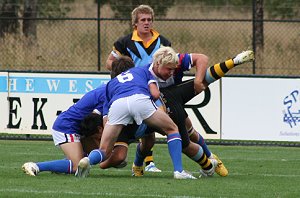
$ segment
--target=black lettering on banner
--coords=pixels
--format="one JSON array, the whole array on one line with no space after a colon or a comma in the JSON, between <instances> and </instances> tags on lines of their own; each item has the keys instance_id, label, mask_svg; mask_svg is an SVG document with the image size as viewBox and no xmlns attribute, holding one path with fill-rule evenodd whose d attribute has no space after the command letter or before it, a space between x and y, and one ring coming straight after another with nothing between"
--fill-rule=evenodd
<instances>
[{"instance_id":1,"label":"black lettering on banner","mask_svg":"<svg viewBox=\"0 0 300 198\"><path fill-rule=\"evenodd\" d=\"M80 100L81 99L74 98L73 101L74 104Z\"/></svg>"},{"instance_id":2,"label":"black lettering on banner","mask_svg":"<svg viewBox=\"0 0 300 198\"><path fill-rule=\"evenodd\" d=\"M56 117L57 116L61 113L63 112L60 110L59 109L56 113Z\"/></svg>"},{"instance_id":3,"label":"black lettering on banner","mask_svg":"<svg viewBox=\"0 0 300 198\"><path fill-rule=\"evenodd\" d=\"M7 125L7 128L14 128L18 129L20 126L22 118L19 119L17 124L14 125L13 122L13 114L16 119L17 117L17 112L18 108L17 105L15 109L13 109L13 106L14 102L18 102L16 103L20 106L18 107L22 107L20 98L18 97L8 97L7 99L9 102L9 121Z\"/></svg>"},{"instance_id":4,"label":"black lettering on banner","mask_svg":"<svg viewBox=\"0 0 300 198\"><path fill-rule=\"evenodd\" d=\"M217 132L216 132L212 129L211 128L206 121L200 112L198 108L200 108L206 106L209 102L211 98L211 93L209 87L207 87L204 92L204 98L202 102L198 104L194 105L186 105L183 107L187 108L191 108L195 114L201 124L203 128L207 134L217 134Z\"/></svg>"},{"instance_id":5,"label":"black lettering on banner","mask_svg":"<svg viewBox=\"0 0 300 198\"><path fill-rule=\"evenodd\" d=\"M57 116L62 113L62 110L58 110L56 113L56 117ZM81 99L78 99L74 98L73 101L74 104Z\"/></svg>"},{"instance_id":6,"label":"black lettering on banner","mask_svg":"<svg viewBox=\"0 0 300 198\"><path fill-rule=\"evenodd\" d=\"M47 102L47 98L41 98L42 105L41 105L38 110L38 106L39 98L33 98L34 105L33 120L33 126L32 124L31 129L38 129L37 122L37 118L39 115L41 122L41 124L40 129L45 130L47 129L47 124L46 126L45 122L42 109L46 102Z\"/></svg>"}]
</instances>

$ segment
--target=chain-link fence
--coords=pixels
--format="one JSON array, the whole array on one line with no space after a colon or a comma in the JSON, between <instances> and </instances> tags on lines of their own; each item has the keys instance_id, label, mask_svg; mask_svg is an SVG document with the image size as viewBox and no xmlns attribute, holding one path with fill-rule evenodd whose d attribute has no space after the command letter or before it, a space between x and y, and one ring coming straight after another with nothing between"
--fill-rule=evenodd
<instances>
[{"instance_id":1,"label":"chain-link fence","mask_svg":"<svg viewBox=\"0 0 300 198\"><path fill-rule=\"evenodd\" d=\"M300 61L300 20L256 20L256 22L263 22L263 45L258 48L255 41L255 36L254 21L250 13L250 19L248 14L246 19L202 19L196 16L192 19L166 18L156 19L154 23L156 31L157 30L172 42L172 47L179 52L193 52L204 53L210 57L210 65L224 60L246 49L256 49L256 59L254 63L248 63L232 70L230 74L248 74L294 76L300 76L300 71L297 67ZM92 18L27 18L25 19L35 20L36 26L36 34L35 38L26 36L22 33L5 33L0 39L0 70L63 71L107 71L105 68L105 62L112 49L113 43L120 37L131 32L130 22L129 18L120 19L108 17L102 17L99 12L105 12L105 10L97 10L100 7L94 6L94 13L98 13L98 17ZM4 17L0 17L0 22L16 19L21 27L25 18L22 17L16 17L12 18ZM189 10L183 10L180 16L184 16L185 11L188 15Z\"/></svg>"}]
</instances>

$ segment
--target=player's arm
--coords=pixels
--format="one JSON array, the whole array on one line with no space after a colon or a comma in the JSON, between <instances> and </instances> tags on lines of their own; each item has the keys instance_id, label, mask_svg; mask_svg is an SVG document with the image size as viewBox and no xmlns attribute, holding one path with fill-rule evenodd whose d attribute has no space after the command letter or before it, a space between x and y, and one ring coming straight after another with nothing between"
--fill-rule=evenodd
<instances>
[{"instance_id":1,"label":"player's arm","mask_svg":"<svg viewBox=\"0 0 300 198\"><path fill-rule=\"evenodd\" d=\"M112 69L112 62L118 59L120 58L118 57L121 57L123 53L125 53L126 50L122 47L123 45L123 41L121 40L119 40L114 43L113 48L106 61L106 70L107 68L110 72Z\"/></svg>"},{"instance_id":2,"label":"player's arm","mask_svg":"<svg viewBox=\"0 0 300 198\"><path fill-rule=\"evenodd\" d=\"M203 54L193 53L191 54L192 64L194 68L195 66L196 70L194 82L194 89L196 94L198 94L207 88L207 84L204 79L205 79L205 76L208 65L208 57L205 55Z\"/></svg>"},{"instance_id":3,"label":"player's arm","mask_svg":"<svg viewBox=\"0 0 300 198\"><path fill-rule=\"evenodd\" d=\"M157 107L165 112L167 112L167 108L164 102L164 101L161 96L155 101L155 103Z\"/></svg>"},{"instance_id":4,"label":"player's arm","mask_svg":"<svg viewBox=\"0 0 300 198\"><path fill-rule=\"evenodd\" d=\"M107 121L107 115L106 115L104 116L103 117L103 125L104 127Z\"/></svg>"},{"instance_id":5,"label":"player's arm","mask_svg":"<svg viewBox=\"0 0 300 198\"><path fill-rule=\"evenodd\" d=\"M157 82L152 82L149 84L149 88L151 95L153 99L154 100L155 100L159 99L160 95L160 92L156 83Z\"/></svg>"}]
</instances>

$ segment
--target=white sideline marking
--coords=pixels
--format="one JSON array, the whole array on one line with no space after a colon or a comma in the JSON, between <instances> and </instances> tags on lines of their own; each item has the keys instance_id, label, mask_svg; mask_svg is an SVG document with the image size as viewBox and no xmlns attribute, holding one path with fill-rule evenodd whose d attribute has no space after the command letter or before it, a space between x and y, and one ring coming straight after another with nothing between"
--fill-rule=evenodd
<instances>
[{"instance_id":1,"label":"white sideline marking","mask_svg":"<svg viewBox=\"0 0 300 198\"><path fill-rule=\"evenodd\" d=\"M164 197L181 198L199 198L201 197L191 196L168 196L156 194L148 195L143 194L145 195L124 194L104 193L99 192L97 193L85 193L70 191L42 191L32 190L18 189L13 188L9 189L0 189L0 192L14 192L25 193L44 194L50 194L54 195L57 194L61 195L64 194L73 195L92 196L102 196L121 197L138 197L136 196L143 197L159 197L166 198Z\"/></svg>"}]
</instances>

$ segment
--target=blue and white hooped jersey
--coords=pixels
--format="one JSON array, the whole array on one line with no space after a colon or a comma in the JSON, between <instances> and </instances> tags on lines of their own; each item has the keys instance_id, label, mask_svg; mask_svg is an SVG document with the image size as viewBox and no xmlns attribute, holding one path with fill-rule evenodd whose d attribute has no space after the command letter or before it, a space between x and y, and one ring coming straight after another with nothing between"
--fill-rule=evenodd
<instances>
[{"instance_id":1,"label":"blue and white hooped jersey","mask_svg":"<svg viewBox=\"0 0 300 198\"><path fill-rule=\"evenodd\" d=\"M78 133L81 121L94 110L96 110L102 114L103 114L103 106L105 99L105 91L106 85L103 85L93 90L88 92L78 101L74 104L67 110L61 113L56 119L54 123L52 128L57 131L65 133L70 134Z\"/></svg>"},{"instance_id":2,"label":"blue and white hooped jersey","mask_svg":"<svg viewBox=\"0 0 300 198\"><path fill-rule=\"evenodd\" d=\"M148 96L151 97L151 95L149 89L149 84L152 83L156 83L155 79L150 72L148 68L149 67L134 67L125 72L123 72L114 78L109 81L106 88L106 99L104 107L104 115L107 115L108 111L108 110L113 102L118 99L121 98L127 97L136 94L143 94Z\"/></svg>"}]
</instances>

